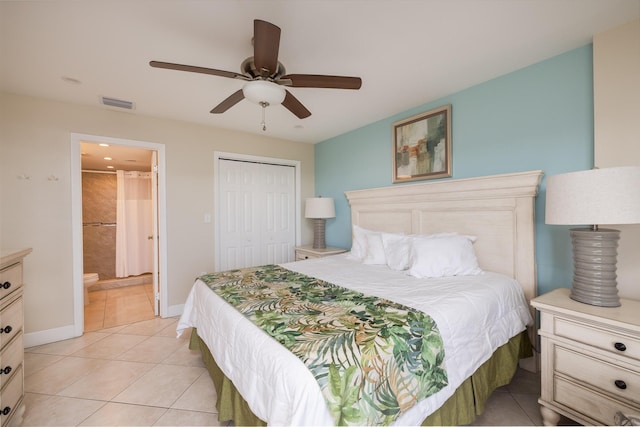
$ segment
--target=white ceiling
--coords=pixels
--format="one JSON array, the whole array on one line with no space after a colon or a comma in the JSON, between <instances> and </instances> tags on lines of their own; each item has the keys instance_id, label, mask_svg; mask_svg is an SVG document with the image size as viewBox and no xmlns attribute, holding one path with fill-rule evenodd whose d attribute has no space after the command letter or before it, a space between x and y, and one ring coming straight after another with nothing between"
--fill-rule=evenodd
<instances>
[{"instance_id":1,"label":"white ceiling","mask_svg":"<svg viewBox=\"0 0 640 427\"><path fill-rule=\"evenodd\" d=\"M152 150L112 144L108 146L103 146L96 142L87 142L81 142L81 164L82 170L105 171L110 171L115 173L116 170L121 170L150 171L152 162Z\"/></svg>"},{"instance_id":2,"label":"white ceiling","mask_svg":"<svg viewBox=\"0 0 640 427\"><path fill-rule=\"evenodd\" d=\"M261 108L245 99L220 116L208 111L243 85L242 80L153 68L147 64L151 59L240 72L240 63L252 54L253 19L264 19L282 28L279 59L290 73L360 76L364 83L359 91L327 89L293 88L289 89L313 114L302 121L281 106L270 106L266 111L268 136L313 143L330 138L591 42L594 34L640 18L640 0L212 0L178 0L0 1L0 90L105 108L99 102L101 95L135 102L133 114L181 120L260 134ZM63 78L77 79L80 83L70 83Z\"/></svg>"}]
</instances>

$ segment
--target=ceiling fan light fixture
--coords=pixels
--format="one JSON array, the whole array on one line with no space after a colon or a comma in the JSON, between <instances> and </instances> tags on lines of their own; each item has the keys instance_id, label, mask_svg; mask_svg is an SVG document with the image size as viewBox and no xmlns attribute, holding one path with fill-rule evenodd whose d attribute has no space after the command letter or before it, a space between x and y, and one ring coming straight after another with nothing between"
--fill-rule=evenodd
<instances>
[{"instance_id":1,"label":"ceiling fan light fixture","mask_svg":"<svg viewBox=\"0 0 640 427\"><path fill-rule=\"evenodd\" d=\"M282 86L272 82L264 80L253 80L245 84L242 89L243 94L246 99L256 104L261 105L265 103L268 105L274 105L281 104L285 98L286 92Z\"/></svg>"}]
</instances>

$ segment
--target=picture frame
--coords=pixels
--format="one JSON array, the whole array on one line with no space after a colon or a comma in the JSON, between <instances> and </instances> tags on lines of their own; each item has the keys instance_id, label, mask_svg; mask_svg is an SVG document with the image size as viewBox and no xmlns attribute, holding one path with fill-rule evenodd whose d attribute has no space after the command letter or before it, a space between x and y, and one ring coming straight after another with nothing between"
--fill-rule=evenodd
<instances>
[{"instance_id":1,"label":"picture frame","mask_svg":"<svg viewBox=\"0 0 640 427\"><path fill-rule=\"evenodd\" d=\"M433 109L393 123L392 127L393 139L393 183L450 177L452 173L452 161L451 104Z\"/></svg>"}]
</instances>

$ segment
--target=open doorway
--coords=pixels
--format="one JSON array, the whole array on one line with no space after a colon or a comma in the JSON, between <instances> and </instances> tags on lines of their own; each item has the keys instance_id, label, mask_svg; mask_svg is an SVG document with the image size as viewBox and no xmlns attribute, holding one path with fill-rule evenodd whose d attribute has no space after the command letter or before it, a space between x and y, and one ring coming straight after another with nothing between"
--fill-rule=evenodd
<instances>
[{"instance_id":1,"label":"open doorway","mask_svg":"<svg viewBox=\"0 0 640 427\"><path fill-rule=\"evenodd\" d=\"M166 288L163 271L166 250L158 238L164 228L164 145L158 144L85 135L72 135L72 146L79 164L72 177L74 242L74 293L75 329L82 332L117 326L155 317L166 311Z\"/></svg>"}]
</instances>

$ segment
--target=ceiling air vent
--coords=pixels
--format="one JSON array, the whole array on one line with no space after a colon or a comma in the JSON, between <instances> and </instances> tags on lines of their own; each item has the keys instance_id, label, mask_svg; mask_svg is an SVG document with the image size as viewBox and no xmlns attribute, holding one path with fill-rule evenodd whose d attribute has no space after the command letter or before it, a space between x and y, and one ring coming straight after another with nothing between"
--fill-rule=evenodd
<instances>
[{"instance_id":1,"label":"ceiling air vent","mask_svg":"<svg viewBox=\"0 0 640 427\"><path fill-rule=\"evenodd\" d=\"M102 98L101 96L101 102L103 105L130 110L134 110L134 103L130 101L127 101L103 96Z\"/></svg>"}]
</instances>

